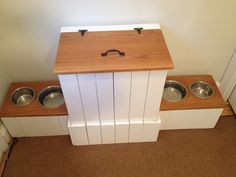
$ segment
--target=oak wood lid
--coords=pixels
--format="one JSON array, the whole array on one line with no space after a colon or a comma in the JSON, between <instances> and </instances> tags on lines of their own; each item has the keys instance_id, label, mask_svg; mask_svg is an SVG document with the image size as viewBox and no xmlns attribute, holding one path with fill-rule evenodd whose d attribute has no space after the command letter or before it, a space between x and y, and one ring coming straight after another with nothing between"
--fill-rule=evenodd
<instances>
[{"instance_id":1,"label":"oak wood lid","mask_svg":"<svg viewBox=\"0 0 236 177\"><path fill-rule=\"evenodd\" d=\"M87 32L82 36L80 32L65 32L61 33L54 68L54 72L58 74L87 73L112 72L130 71L147 70L160 70L173 69L173 63L167 47L161 29L143 29L140 34L135 30L111 31ZM124 55L120 55L119 52L108 52L106 56L102 56L102 54L112 49L114 49L124 53Z\"/></svg>"}]
</instances>

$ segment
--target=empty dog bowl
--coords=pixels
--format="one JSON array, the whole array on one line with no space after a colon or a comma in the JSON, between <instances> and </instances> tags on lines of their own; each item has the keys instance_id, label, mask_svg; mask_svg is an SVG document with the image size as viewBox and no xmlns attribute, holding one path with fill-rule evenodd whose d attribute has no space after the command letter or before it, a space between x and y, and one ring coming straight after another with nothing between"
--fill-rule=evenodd
<instances>
[{"instance_id":1,"label":"empty dog bowl","mask_svg":"<svg viewBox=\"0 0 236 177\"><path fill-rule=\"evenodd\" d=\"M167 80L165 83L163 95L163 98L168 101L173 102L178 102L184 99L187 95L187 90L180 82L172 80Z\"/></svg>"},{"instance_id":2,"label":"empty dog bowl","mask_svg":"<svg viewBox=\"0 0 236 177\"><path fill-rule=\"evenodd\" d=\"M49 86L40 91L39 95L38 96L38 101L41 106L45 108L51 109L56 108L64 104L64 99L62 91L60 86Z\"/></svg>"},{"instance_id":3,"label":"empty dog bowl","mask_svg":"<svg viewBox=\"0 0 236 177\"><path fill-rule=\"evenodd\" d=\"M13 92L10 97L11 102L15 105L19 106L23 106L31 103L35 96L35 93L33 89L29 87L22 87L18 88L14 91Z\"/></svg>"},{"instance_id":4,"label":"empty dog bowl","mask_svg":"<svg viewBox=\"0 0 236 177\"><path fill-rule=\"evenodd\" d=\"M197 82L192 83L190 87L191 92L196 96L202 98L207 98L213 95L214 94L212 86L211 87L208 83L201 81L195 81Z\"/></svg>"}]
</instances>

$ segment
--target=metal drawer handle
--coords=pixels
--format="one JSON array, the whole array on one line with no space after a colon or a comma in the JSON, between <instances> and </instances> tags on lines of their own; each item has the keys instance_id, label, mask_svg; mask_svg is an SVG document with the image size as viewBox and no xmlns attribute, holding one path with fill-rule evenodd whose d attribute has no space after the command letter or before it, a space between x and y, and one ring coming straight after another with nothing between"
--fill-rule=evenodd
<instances>
[{"instance_id":1,"label":"metal drawer handle","mask_svg":"<svg viewBox=\"0 0 236 177\"><path fill-rule=\"evenodd\" d=\"M100 55L104 57L107 56L109 52L116 52L121 56L125 56L125 52L122 52L116 49L112 49L108 50Z\"/></svg>"}]
</instances>

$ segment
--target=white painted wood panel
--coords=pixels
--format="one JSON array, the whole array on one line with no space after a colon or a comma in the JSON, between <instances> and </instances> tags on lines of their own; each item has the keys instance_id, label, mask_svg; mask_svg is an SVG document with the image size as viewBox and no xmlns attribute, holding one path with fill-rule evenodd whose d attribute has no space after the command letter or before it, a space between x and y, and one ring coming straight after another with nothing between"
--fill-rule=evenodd
<instances>
[{"instance_id":1,"label":"white painted wood panel","mask_svg":"<svg viewBox=\"0 0 236 177\"><path fill-rule=\"evenodd\" d=\"M89 144L92 145L98 144L102 144L101 130L100 123L90 123L88 124L87 125L87 129Z\"/></svg>"},{"instance_id":2,"label":"white painted wood panel","mask_svg":"<svg viewBox=\"0 0 236 177\"><path fill-rule=\"evenodd\" d=\"M77 79L76 74L69 74L67 75L59 75L59 78L62 89L66 104L70 119L71 122L80 123L84 123L84 116L83 109L81 101L81 97Z\"/></svg>"},{"instance_id":3,"label":"white painted wood panel","mask_svg":"<svg viewBox=\"0 0 236 177\"><path fill-rule=\"evenodd\" d=\"M111 144L115 143L115 129L114 122L109 122L111 123L105 122L107 123L101 123L102 139L102 144Z\"/></svg>"},{"instance_id":4,"label":"white painted wood panel","mask_svg":"<svg viewBox=\"0 0 236 177\"><path fill-rule=\"evenodd\" d=\"M84 124L80 123L81 124L77 123L73 123L72 125L70 121L68 121L68 129L70 134L71 140L73 145L88 145L89 143L88 144L87 128L85 124L84 122Z\"/></svg>"},{"instance_id":5,"label":"white painted wood panel","mask_svg":"<svg viewBox=\"0 0 236 177\"><path fill-rule=\"evenodd\" d=\"M2 118L2 121L4 125L5 126L12 137L24 137L25 135L25 131L24 126L22 126L20 119L24 119L22 118Z\"/></svg>"},{"instance_id":6,"label":"white painted wood panel","mask_svg":"<svg viewBox=\"0 0 236 177\"><path fill-rule=\"evenodd\" d=\"M44 136L51 136L69 134L64 132L67 128L65 127L66 119L66 118L61 117L61 122L62 120L63 124L65 130L62 129L62 125L58 116L44 116L40 117L27 117L7 118L2 118L2 120L7 129L12 137L25 137Z\"/></svg>"},{"instance_id":7,"label":"white painted wood panel","mask_svg":"<svg viewBox=\"0 0 236 177\"><path fill-rule=\"evenodd\" d=\"M20 122L20 123L24 129L25 136L29 137L38 136L46 136L61 135L61 128L60 123L58 120L57 116L51 116L49 117L33 117L18 118Z\"/></svg>"},{"instance_id":8,"label":"white painted wood panel","mask_svg":"<svg viewBox=\"0 0 236 177\"><path fill-rule=\"evenodd\" d=\"M166 78L167 72L168 71L164 70L162 71L150 71L149 81L148 88L147 96L146 101L145 112L144 116L144 120L147 121L157 120L158 118L160 106L162 95Z\"/></svg>"},{"instance_id":9,"label":"white painted wood panel","mask_svg":"<svg viewBox=\"0 0 236 177\"><path fill-rule=\"evenodd\" d=\"M80 90L81 94L82 103L85 117L87 124L90 122L94 122L98 123L100 122L99 117L98 103L96 85L96 81L95 74L78 74L77 76Z\"/></svg>"},{"instance_id":10,"label":"white painted wood panel","mask_svg":"<svg viewBox=\"0 0 236 177\"><path fill-rule=\"evenodd\" d=\"M114 125L114 113L113 90L113 73L98 73L100 74L96 74L96 82L98 98L99 109L100 119L101 123L111 122L112 121Z\"/></svg>"},{"instance_id":11,"label":"white painted wood panel","mask_svg":"<svg viewBox=\"0 0 236 177\"><path fill-rule=\"evenodd\" d=\"M143 121L145 105L146 101L147 89L149 77L149 71L139 71L135 72L132 72L131 81L131 89L130 108L130 121Z\"/></svg>"},{"instance_id":12,"label":"white painted wood panel","mask_svg":"<svg viewBox=\"0 0 236 177\"><path fill-rule=\"evenodd\" d=\"M116 121L115 125L116 127L115 126L116 134L115 132L116 138L116 143L128 143L129 139L129 122L125 121L127 122L123 121L124 122L119 121Z\"/></svg>"},{"instance_id":13,"label":"white painted wood panel","mask_svg":"<svg viewBox=\"0 0 236 177\"><path fill-rule=\"evenodd\" d=\"M130 101L130 95L131 77L131 72L115 72L114 75L114 98L115 116L115 120L118 121L129 121L129 117Z\"/></svg>"},{"instance_id":14,"label":"white painted wood panel","mask_svg":"<svg viewBox=\"0 0 236 177\"><path fill-rule=\"evenodd\" d=\"M143 142L156 142L158 137L159 132L161 124L161 121L159 117L157 121L146 121L144 122L143 135Z\"/></svg>"},{"instance_id":15,"label":"white painted wood panel","mask_svg":"<svg viewBox=\"0 0 236 177\"><path fill-rule=\"evenodd\" d=\"M129 138L129 142L142 142L143 140L143 121L132 121L134 122L130 122Z\"/></svg>"},{"instance_id":16,"label":"white painted wood panel","mask_svg":"<svg viewBox=\"0 0 236 177\"><path fill-rule=\"evenodd\" d=\"M61 129L61 135L68 135L69 134L68 127L68 118L70 117L66 116L58 116L58 119L60 123Z\"/></svg>"},{"instance_id":17,"label":"white painted wood panel","mask_svg":"<svg viewBox=\"0 0 236 177\"><path fill-rule=\"evenodd\" d=\"M223 110L222 108L217 108L215 109L199 109L181 110L161 111L160 110L161 124L161 130L181 129L193 129L210 128L214 128Z\"/></svg>"}]
</instances>

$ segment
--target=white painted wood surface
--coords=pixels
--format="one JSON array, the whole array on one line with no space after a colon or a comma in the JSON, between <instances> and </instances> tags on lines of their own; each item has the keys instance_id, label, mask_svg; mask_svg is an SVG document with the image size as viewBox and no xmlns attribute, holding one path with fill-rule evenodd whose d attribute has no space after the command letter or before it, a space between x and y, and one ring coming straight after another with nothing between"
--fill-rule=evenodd
<instances>
[{"instance_id":1,"label":"white painted wood surface","mask_svg":"<svg viewBox=\"0 0 236 177\"><path fill-rule=\"evenodd\" d=\"M64 117L52 116L47 117L41 116L43 117L26 117L6 118L2 118L2 121L12 137L24 137L45 136L49 136L64 135L68 134L67 129L66 131L67 125L67 117L62 118Z\"/></svg>"},{"instance_id":2,"label":"white painted wood surface","mask_svg":"<svg viewBox=\"0 0 236 177\"><path fill-rule=\"evenodd\" d=\"M79 113L77 111L71 111L73 115L71 116L69 111L70 119L69 130L73 144L76 145L122 143L133 142L152 141L156 140L159 130L158 116L161 98L167 71L135 71L131 72L100 73L90 74L77 74L77 80L73 74L69 76L70 81L68 82L64 81L65 78L61 77L60 81L65 82L61 85L72 82L76 83L70 85L74 89L69 94L69 99L65 100L72 101L73 109L80 108ZM77 129L77 123L84 125L86 128L78 130L73 131L74 128ZM77 136L85 136L86 133L87 141L83 139L81 143ZM69 86L65 86L66 93L63 92L65 99L69 90ZM78 92L77 96L73 98L73 92L77 92ZM143 121L146 121L146 127ZM81 131L81 135L77 134Z\"/></svg>"},{"instance_id":3,"label":"white painted wood surface","mask_svg":"<svg viewBox=\"0 0 236 177\"><path fill-rule=\"evenodd\" d=\"M24 137L25 135L25 130L23 125L22 125L20 120L23 118L1 118L2 121L4 125L5 126L12 137Z\"/></svg>"},{"instance_id":4,"label":"white painted wood surface","mask_svg":"<svg viewBox=\"0 0 236 177\"><path fill-rule=\"evenodd\" d=\"M146 121L144 122L143 133L143 140L141 141L146 142L156 142L158 137L161 124L161 120L159 117L157 121Z\"/></svg>"},{"instance_id":5,"label":"white painted wood surface","mask_svg":"<svg viewBox=\"0 0 236 177\"><path fill-rule=\"evenodd\" d=\"M8 143L10 143L12 139L12 138L5 127L0 120L0 136L3 137L4 140Z\"/></svg>"},{"instance_id":6,"label":"white painted wood surface","mask_svg":"<svg viewBox=\"0 0 236 177\"><path fill-rule=\"evenodd\" d=\"M87 124L87 131L89 143L91 145L102 144L101 129L100 123L91 123Z\"/></svg>"},{"instance_id":7,"label":"white painted wood surface","mask_svg":"<svg viewBox=\"0 0 236 177\"><path fill-rule=\"evenodd\" d=\"M88 140L87 129L85 122L84 124L80 123L74 123L73 121L73 125L69 120L68 122L68 128L70 135L71 140L73 145L87 145L89 144Z\"/></svg>"},{"instance_id":8,"label":"white painted wood surface","mask_svg":"<svg viewBox=\"0 0 236 177\"><path fill-rule=\"evenodd\" d=\"M115 127L114 122L109 122L111 123L105 122L107 123L101 123L102 139L102 144L114 144L115 142Z\"/></svg>"},{"instance_id":9,"label":"white painted wood surface","mask_svg":"<svg viewBox=\"0 0 236 177\"><path fill-rule=\"evenodd\" d=\"M147 91L149 76L150 71L138 71L136 72L132 72L131 75L131 84L130 103L130 121L143 121L144 116L144 112L145 108Z\"/></svg>"},{"instance_id":10,"label":"white painted wood surface","mask_svg":"<svg viewBox=\"0 0 236 177\"><path fill-rule=\"evenodd\" d=\"M83 108L85 119L88 125L89 122L98 123L100 122L99 115L98 101L97 96L96 81L95 74L79 74L77 75L80 91Z\"/></svg>"},{"instance_id":11,"label":"white painted wood surface","mask_svg":"<svg viewBox=\"0 0 236 177\"><path fill-rule=\"evenodd\" d=\"M76 74L71 74L73 75L68 74L70 75L59 75L59 78L62 89L66 104L70 119L71 122L79 123L83 123L85 122L84 117L83 107L82 107L80 91L78 85L77 78Z\"/></svg>"},{"instance_id":12,"label":"white painted wood surface","mask_svg":"<svg viewBox=\"0 0 236 177\"><path fill-rule=\"evenodd\" d=\"M129 142L142 142L143 140L143 121L132 121L131 123L130 121L129 137Z\"/></svg>"},{"instance_id":13,"label":"white painted wood surface","mask_svg":"<svg viewBox=\"0 0 236 177\"><path fill-rule=\"evenodd\" d=\"M96 83L98 98L99 109L100 119L101 123L112 122L113 122L114 125L114 109L113 90L113 73L98 73L100 74L96 74Z\"/></svg>"},{"instance_id":14,"label":"white painted wood surface","mask_svg":"<svg viewBox=\"0 0 236 177\"><path fill-rule=\"evenodd\" d=\"M57 135L61 135L61 128L60 123L58 120L57 116L53 116L49 118L39 117L35 117L33 118L29 117L23 118L19 118L20 124L21 122L22 127L24 127L25 136L33 137L34 136L46 136Z\"/></svg>"},{"instance_id":15,"label":"white painted wood surface","mask_svg":"<svg viewBox=\"0 0 236 177\"><path fill-rule=\"evenodd\" d=\"M131 72L115 72L114 75L114 98L115 116L115 120L118 121L129 121L129 116L130 102L131 76Z\"/></svg>"},{"instance_id":16,"label":"white painted wood surface","mask_svg":"<svg viewBox=\"0 0 236 177\"><path fill-rule=\"evenodd\" d=\"M218 108L214 109L199 109L181 110L161 111L160 110L161 124L161 130L181 129L195 129L210 128L214 128L220 116L223 111L223 108Z\"/></svg>"},{"instance_id":17,"label":"white painted wood surface","mask_svg":"<svg viewBox=\"0 0 236 177\"><path fill-rule=\"evenodd\" d=\"M115 127L116 133L116 143L128 143L129 139L129 122L127 121L128 122L122 121L124 122L120 121L116 121L115 125L117 126Z\"/></svg>"},{"instance_id":18,"label":"white painted wood surface","mask_svg":"<svg viewBox=\"0 0 236 177\"><path fill-rule=\"evenodd\" d=\"M61 135L68 135L69 134L68 127L68 122L69 116L58 116L58 119L60 123L61 129Z\"/></svg>"},{"instance_id":19,"label":"white painted wood surface","mask_svg":"<svg viewBox=\"0 0 236 177\"><path fill-rule=\"evenodd\" d=\"M160 105L162 97L162 95L166 78L167 72L168 71L165 70L161 71L150 71L149 81L148 85L148 89L146 101L145 112L144 117L144 121L154 121L158 120L159 114Z\"/></svg>"}]
</instances>

